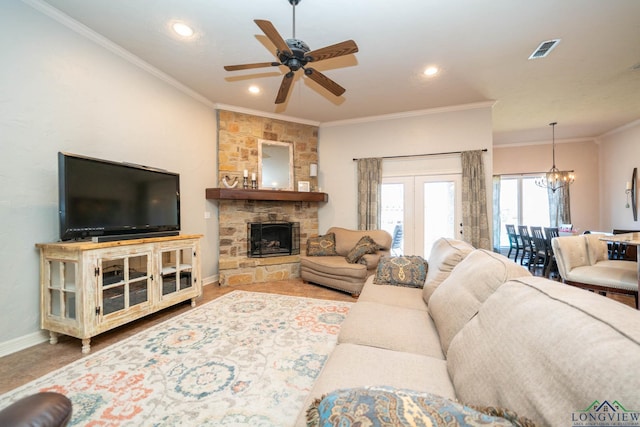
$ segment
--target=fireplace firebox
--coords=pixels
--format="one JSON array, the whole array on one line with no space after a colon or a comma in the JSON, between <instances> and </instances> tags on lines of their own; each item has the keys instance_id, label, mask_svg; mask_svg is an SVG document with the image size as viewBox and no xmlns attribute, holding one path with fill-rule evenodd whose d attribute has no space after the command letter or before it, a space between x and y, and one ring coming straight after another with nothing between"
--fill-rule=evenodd
<instances>
[{"instance_id":1,"label":"fireplace firebox","mask_svg":"<svg viewBox=\"0 0 640 427\"><path fill-rule=\"evenodd\" d=\"M299 222L289 222L273 221L271 222L266 222L248 223L247 250L247 257L254 258L259 258L275 256L295 255L300 253L300 226Z\"/></svg>"}]
</instances>

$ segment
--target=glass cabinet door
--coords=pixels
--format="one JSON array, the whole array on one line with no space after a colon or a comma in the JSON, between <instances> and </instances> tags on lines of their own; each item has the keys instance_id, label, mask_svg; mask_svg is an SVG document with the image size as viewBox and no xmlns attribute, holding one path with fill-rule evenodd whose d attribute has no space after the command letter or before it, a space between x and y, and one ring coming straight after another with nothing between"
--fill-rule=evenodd
<instances>
[{"instance_id":1,"label":"glass cabinet door","mask_svg":"<svg viewBox=\"0 0 640 427\"><path fill-rule=\"evenodd\" d=\"M50 259L46 261L47 271L46 281L48 294L47 308L47 315L54 316L63 319L76 319L76 290L77 262L66 261Z\"/></svg>"},{"instance_id":2,"label":"glass cabinet door","mask_svg":"<svg viewBox=\"0 0 640 427\"><path fill-rule=\"evenodd\" d=\"M149 303L150 299L150 255L146 253L119 258L109 259L103 259L99 261L101 268L101 282L102 314L107 315L125 310L140 304Z\"/></svg>"},{"instance_id":3,"label":"glass cabinet door","mask_svg":"<svg viewBox=\"0 0 640 427\"><path fill-rule=\"evenodd\" d=\"M192 270L193 256L193 248L190 247L175 249L163 250L160 257L161 266L162 296L170 295L193 286Z\"/></svg>"}]
</instances>

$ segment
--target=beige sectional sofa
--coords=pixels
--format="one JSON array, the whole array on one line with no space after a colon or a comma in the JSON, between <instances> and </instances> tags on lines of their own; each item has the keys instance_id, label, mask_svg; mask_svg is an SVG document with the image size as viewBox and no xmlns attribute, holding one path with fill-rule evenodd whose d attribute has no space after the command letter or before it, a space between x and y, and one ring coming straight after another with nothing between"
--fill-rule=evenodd
<instances>
[{"instance_id":1,"label":"beige sectional sofa","mask_svg":"<svg viewBox=\"0 0 640 427\"><path fill-rule=\"evenodd\" d=\"M311 256L307 254L301 255L301 277L304 281L321 285L350 293L355 297L359 295L367 278L375 272L380 258L389 255L392 241L391 235L383 230L353 230L337 227L331 227L325 235L335 234L335 255L327 256ZM364 255L360 262L348 263L345 257L355 247L359 240L368 235L379 245L380 249L374 253Z\"/></svg>"},{"instance_id":2,"label":"beige sectional sofa","mask_svg":"<svg viewBox=\"0 0 640 427\"><path fill-rule=\"evenodd\" d=\"M607 243L601 239L603 235L595 234L586 234L582 235L557 237L552 240L552 246L560 275L565 283L582 288L600 292L612 292L633 295L635 299L636 307L640 308L638 304L638 263L634 261L622 260L609 260Z\"/></svg>"},{"instance_id":3,"label":"beige sectional sofa","mask_svg":"<svg viewBox=\"0 0 640 427\"><path fill-rule=\"evenodd\" d=\"M372 386L386 386L431 393L467 404L507 408L542 425L559 426L572 425L574 413L583 411L595 401L617 401L627 409L640 410L640 378L637 374L640 363L640 314L634 309L602 296L540 277L532 277L528 270L501 255L473 248L461 241L440 238L432 249L424 289L375 284L372 276L368 279L357 302L342 325L337 346L328 359L305 403L296 425L305 426L306 410L313 400L338 389Z\"/></svg>"}]
</instances>

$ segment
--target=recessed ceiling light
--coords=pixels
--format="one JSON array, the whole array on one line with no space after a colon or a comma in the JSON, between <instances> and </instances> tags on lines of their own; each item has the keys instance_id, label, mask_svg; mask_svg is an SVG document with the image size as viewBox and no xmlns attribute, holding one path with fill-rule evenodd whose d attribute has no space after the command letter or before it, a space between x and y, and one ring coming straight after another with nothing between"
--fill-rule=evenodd
<instances>
[{"instance_id":1,"label":"recessed ceiling light","mask_svg":"<svg viewBox=\"0 0 640 427\"><path fill-rule=\"evenodd\" d=\"M194 32L192 28L185 24L181 22L175 22L172 26L173 30L179 35L185 37L190 37L192 36Z\"/></svg>"},{"instance_id":2,"label":"recessed ceiling light","mask_svg":"<svg viewBox=\"0 0 640 427\"><path fill-rule=\"evenodd\" d=\"M437 67L433 66L429 66L424 70L424 74L427 76L435 76L437 73L438 75L439 70Z\"/></svg>"},{"instance_id":3,"label":"recessed ceiling light","mask_svg":"<svg viewBox=\"0 0 640 427\"><path fill-rule=\"evenodd\" d=\"M257 94L260 93L260 88L257 86L253 85L248 88L249 92L253 94Z\"/></svg>"}]
</instances>

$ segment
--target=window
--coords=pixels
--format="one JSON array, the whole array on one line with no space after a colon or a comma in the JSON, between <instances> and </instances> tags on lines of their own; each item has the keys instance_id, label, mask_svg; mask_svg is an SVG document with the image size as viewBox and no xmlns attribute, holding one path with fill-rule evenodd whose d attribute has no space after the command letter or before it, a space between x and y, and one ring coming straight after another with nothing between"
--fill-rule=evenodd
<instances>
[{"instance_id":1,"label":"window","mask_svg":"<svg viewBox=\"0 0 640 427\"><path fill-rule=\"evenodd\" d=\"M500 178L500 212L499 210L501 228L500 233L500 246L505 247L509 247L509 241L506 233L505 224L509 224L548 227L550 223L549 212L549 206L547 189L539 187L534 183L537 176L505 176Z\"/></svg>"}]
</instances>

